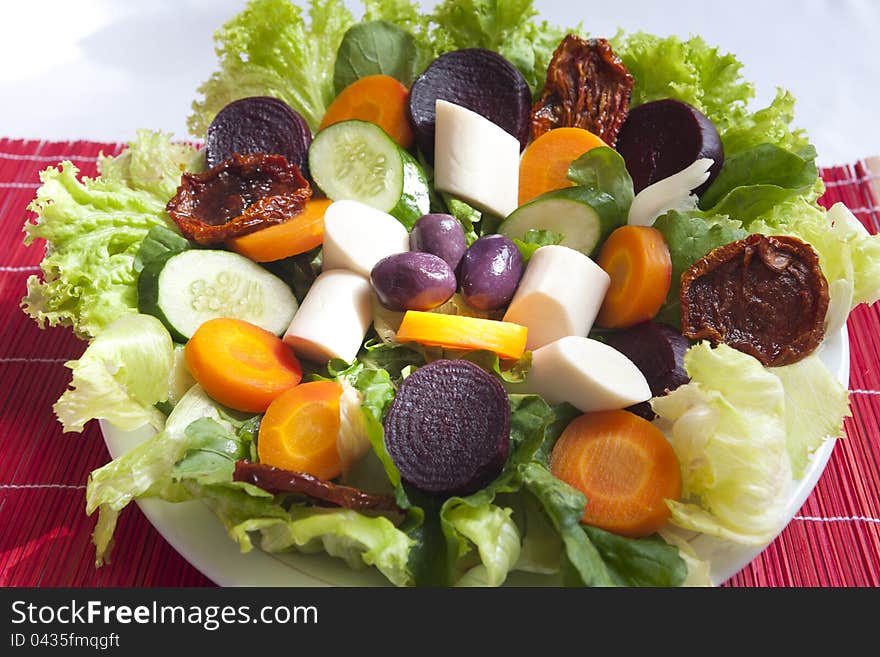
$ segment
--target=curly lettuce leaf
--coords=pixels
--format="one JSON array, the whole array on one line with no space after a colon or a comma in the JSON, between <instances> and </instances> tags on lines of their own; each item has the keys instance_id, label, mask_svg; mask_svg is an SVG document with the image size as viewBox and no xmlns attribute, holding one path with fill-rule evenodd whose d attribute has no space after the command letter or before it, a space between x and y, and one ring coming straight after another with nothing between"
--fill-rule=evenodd
<instances>
[{"instance_id":1,"label":"curly lettuce leaf","mask_svg":"<svg viewBox=\"0 0 880 657\"><path fill-rule=\"evenodd\" d=\"M486 48L500 53L519 69L534 94L539 93L544 84L548 65L555 49L568 32L582 32L580 25L570 31L551 25L546 21L535 21L538 13L532 0L445 0L435 7L432 17L435 26L431 34L438 54L462 48Z\"/></svg>"},{"instance_id":2,"label":"curly lettuce leaf","mask_svg":"<svg viewBox=\"0 0 880 657\"><path fill-rule=\"evenodd\" d=\"M725 153L731 155L768 143L800 155L810 146L805 130L790 127L794 119L795 98L786 90L778 87L776 95L770 105L751 113L739 115L721 135Z\"/></svg>"},{"instance_id":3,"label":"curly lettuce leaf","mask_svg":"<svg viewBox=\"0 0 880 657\"><path fill-rule=\"evenodd\" d=\"M89 338L97 335L118 317L137 312L137 273L133 263L141 245L151 227L160 226L176 232L176 228L165 212L165 204L175 194L182 170L200 170L202 158L194 148L170 143L170 135L140 131L127 150L117 157L98 159L99 178L78 180L78 169L68 161L40 173L42 184L29 208L38 215L34 222L25 224L25 244L31 244L38 239L46 239L46 254L41 264L43 277L31 276L27 283L27 295L22 301L22 308L42 326L71 326L79 337Z\"/></svg>"},{"instance_id":4,"label":"curly lettuce leaf","mask_svg":"<svg viewBox=\"0 0 880 657\"><path fill-rule=\"evenodd\" d=\"M665 98L673 98L690 104L705 114L716 126L721 136L726 158L766 142L800 155L810 144L804 131L790 127L794 117L794 98L782 88L768 107L750 112L749 104L755 95L754 86L742 77L742 63L732 54L722 52L699 37L682 40L675 36L663 37L640 32L626 35L620 33L612 41L616 52L621 58L634 78L631 107Z\"/></svg>"},{"instance_id":5,"label":"curly lettuce leaf","mask_svg":"<svg viewBox=\"0 0 880 657\"><path fill-rule=\"evenodd\" d=\"M829 284L830 301L826 324L827 331L833 332L842 327L850 310L861 303L871 304L880 299L880 236L870 234L852 213L840 202L827 211L802 199L794 199L774 207L749 225L750 232L772 235L791 235L809 243L817 252L822 270Z\"/></svg>"},{"instance_id":6,"label":"curly lettuce leaf","mask_svg":"<svg viewBox=\"0 0 880 657\"><path fill-rule=\"evenodd\" d=\"M168 398L170 377L174 359L174 345L168 332L159 320L146 314L122 315L93 340L79 359L64 364L73 371L70 388L63 393L53 408L65 431L81 432L90 419L106 419L119 429L130 431L149 425L161 431L165 420L164 416L154 405Z\"/></svg>"},{"instance_id":7,"label":"curly lettuce leaf","mask_svg":"<svg viewBox=\"0 0 880 657\"><path fill-rule=\"evenodd\" d=\"M333 77L337 51L344 34L355 22L342 0L310 0L307 23L301 8L286 0L251 0L245 9L220 28L215 35L215 48L221 68L197 89L201 97L193 103L193 112L188 121L189 131L196 137L203 137L216 114L228 103L247 96L264 95L280 98L303 116L313 131L317 129L328 106L335 96Z\"/></svg>"},{"instance_id":8,"label":"curly lettuce leaf","mask_svg":"<svg viewBox=\"0 0 880 657\"><path fill-rule=\"evenodd\" d=\"M722 344L714 349L704 342L689 349L685 357L685 367L692 381L665 396L652 399L652 406L676 453L682 472L682 501L666 501L672 512L671 522L681 527L751 545L763 545L770 541L782 527L792 476L792 469L787 448L785 393L782 381L752 357Z\"/></svg>"},{"instance_id":9,"label":"curly lettuce leaf","mask_svg":"<svg viewBox=\"0 0 880 657\"><path fill-rule=\"evenodd\" d=\"M631 102L632 107L664 98L673 98L690 104L708 116L723 133L736 118L744 115L749 101L755 94L752 84L742 79L742 64L734 55L721 53L717 47L711 47L700 37L696 36L684 41L675 36L663 37L641 32L616 36L612 41L614 49L634 78Z\"/></svg>"}]
</instances>

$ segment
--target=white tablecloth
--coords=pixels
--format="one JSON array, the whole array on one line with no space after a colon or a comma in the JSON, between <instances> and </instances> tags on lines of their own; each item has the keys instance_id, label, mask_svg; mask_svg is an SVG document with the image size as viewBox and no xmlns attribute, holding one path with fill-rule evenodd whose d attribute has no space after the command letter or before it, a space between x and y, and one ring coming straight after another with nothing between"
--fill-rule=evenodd
<instances>
[{"instance_id":1,"label":"white tablecloth","mask_svg":"<svg viewBox=\"0 0 880 657\"><path fill-rule=\"evenodd\" d=\"M212 45L213 31L246 4L243 0L155 0L151 2L39 0L17 1L0 2L0 22L4 27L0 51L0 133L12 137L57 139L128 140L139 127L162 129L186 138L185 120L198 86L217 66ZM681 35L698 34L725 50L736 52L745 65L745 75L756 84L758 104L770 101L777 85L788 87L798 99L797 123L808 130L819 151L821 164L845 163L880 152L880 59L876 45L880 24L880 0L739 0L735 2L707 0L589 2L565 0L536 0L536 6L551 23L570 26L580 21L593 36L611 35L619 28ZM348 1L359 15L360 4Z\"/></svg>"}]
</instances>

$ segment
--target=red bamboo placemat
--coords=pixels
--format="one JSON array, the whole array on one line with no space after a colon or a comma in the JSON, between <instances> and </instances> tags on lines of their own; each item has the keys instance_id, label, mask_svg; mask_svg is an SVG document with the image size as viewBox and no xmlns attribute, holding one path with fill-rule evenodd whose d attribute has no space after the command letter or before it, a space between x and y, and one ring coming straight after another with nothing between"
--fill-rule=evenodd
<instances>
[{"instance_id":1,"label":"red bamboo placemat","mask_svg":"<svg viewBox=\"0 0 880 657\"><path fill-rule=\"evenodd\" d=\"M4 320L0 329L0 522L0 586L209 586L213 583L191 566L166 543L133 504L120 517L112 563L96 570L90 536L95 521L84 514L84 493L88 472L110 460L98 427L93 421L82 434L64 435L50 408L66 387L70 375L63 362L78 357L86 346L64 328L42 330L18 308L28 275L37 273L43 249L23 247L21 231L39 180L37 172L64 159L71 159L86 176L94 176L98 153L117 154L123 145L80 141L54 142L0 139L0 311ZM880 338L880 308L861 307L852 313L848 326L851 354L852 417L846 421L847 439L838 442L828 466L810 498L777 540L729 583L734 586L880 586ZM872 184L878 179L863 161L854 165L825 169L822 173L828 188L822 204L844 201L873 234L880 225L880 211Z\"/></svg>"}]
</instances>

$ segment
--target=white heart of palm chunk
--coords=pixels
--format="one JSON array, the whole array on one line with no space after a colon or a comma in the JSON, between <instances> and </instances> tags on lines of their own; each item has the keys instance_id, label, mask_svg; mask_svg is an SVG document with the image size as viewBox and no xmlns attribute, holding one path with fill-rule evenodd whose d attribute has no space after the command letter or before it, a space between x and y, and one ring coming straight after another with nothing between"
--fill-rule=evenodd
<instances>
[{"instance_id":1,"label":"white heart of palm chunk","mask_svg":"<svg viewBox=\"0 0 880 657\"><path fill-rule=\"evenodd\" d=\"M384 257L409 250L409 236L405 227L391 215L359 202L351 200L341 200L332 203L325 212L322 270L345 269L367 277L376 263Z\"/></svg>"},{"instance_id":2,"label":"white heart of palm chunk","mask_svg":"<svg viewBox=\"0 0 880 657\"><path fill-rule=\"evenodd\" d=\"M518 140L500 127L479 114L463 107L443 100L436 101L435 153L435 186L438 191L446 192L463 200L479 209L504 218L518 206L518 194L520 145Z\"/></svg>"},{"instance_id":3,"label":"white heart of palm chunk","mask_svg":"<svg viewBox=\"0 0 880 657\"><path fill-rule=\"evenodd\" d=\"M698 198L691 192L705 182L709 176L709 170L715 161L709 158L700 158L686 168L643 189L636 195L630 207L627 223L631 225L652 226L657 218L672 210L686 211L696 209Z\"/></svg>"},{"instance_id":4,"label":"white heart of palm chunk","mask_svg":"<svg viewBox=\"0 0 880 657\"><path fill-rule=\"evenodd\" d=\"M528 327L527 349L534 350L565 336L587 336L596 317L610 283L610 276L587 256L576 250L560 245L551 245L538 248L531 257L519 286L503 320Z\"/></svg>"},{"instance_id":5,"label":"white heart of palm chunk","mask_svg":"<svg viewBox=\"0 0 880 657\"><path fill-rule=\"evenodd\" d=\"M371 309L371 287L367 278L356 273L341 269L333 269L318 276L308 291L283 338L284 342L289 345L300 358L322 364L333 358L339 358L347 362L353 362L372 320Z\"/></svg>"},{"instance_id":6,"label":"white heart of palm chunk","mask_svg":"<svg viewBox=\"0 0 880 657\"><path fill-rule=\"evenodd\" d=\"M644 376L632 361L623 354L608 345L586 337L570 336L562 338L535 350L532 355L532 365L523 383L508 385L511 392L540 395L551 404L568 402L583 412L589 412L620 409L649 400L652 395L648 384Z\"/></svg>"}]
</instances>

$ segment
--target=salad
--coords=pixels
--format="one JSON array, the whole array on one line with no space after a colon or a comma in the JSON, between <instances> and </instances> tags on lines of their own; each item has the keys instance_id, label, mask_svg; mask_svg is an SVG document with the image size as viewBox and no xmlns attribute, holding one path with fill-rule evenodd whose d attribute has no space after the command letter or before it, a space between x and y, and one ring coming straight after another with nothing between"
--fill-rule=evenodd
<instances>
[{"instance_id":1,"label":"salad","mask_svg":"<svg viewBox=\"0 0 880 657\"><path fill-rule=\"evenodd\" d=\"M825 337L840 332L852 307L880 299L880 244L841 203L826 211L816 203L823 190L808 135L792 126L794 99L781 88L770 106L755 110L738 61L694 36L688 40L637 33L590 39L587 26L555 27L540 20L530 1L445 0L428 15L406 0L366 0L360 22L337 0L311 0L307 11L284 0L253 0L215 34L219 68L199 89L188 127L203 147L172 142L169 135L142 130L120 156L99 158L99 178L83 180L69 161L43 171L25 241L46 240L41 276L30 277L22 308L42 325L67 325L89 343L54 411L67 432L99 418L126 432L151 425L154 435L89 475L86 512L99 514L93 536L98 566L108 558L119 512L137 498L204 501L242 550L324 552L357 568L374 567L394 585L501 585L514 570L545 574L571 585L675 586L709 584L708 568L687 542L696 532L745 545L764 546L784 527L789 492L823 442L841 436L848 394L820 360Z\"/></svg>"}]
</instances>

